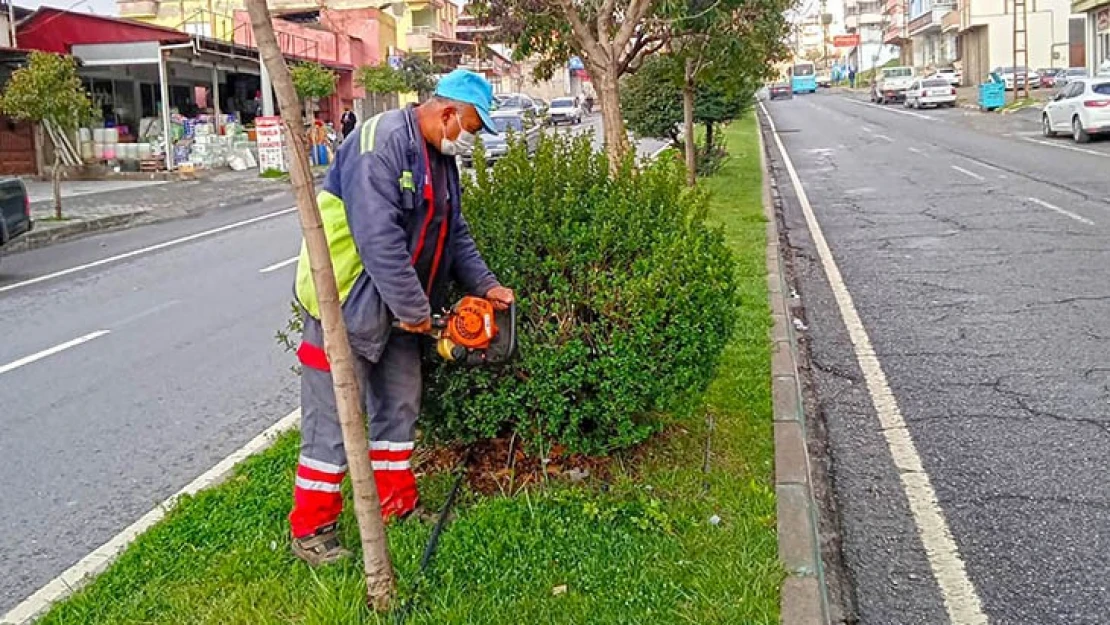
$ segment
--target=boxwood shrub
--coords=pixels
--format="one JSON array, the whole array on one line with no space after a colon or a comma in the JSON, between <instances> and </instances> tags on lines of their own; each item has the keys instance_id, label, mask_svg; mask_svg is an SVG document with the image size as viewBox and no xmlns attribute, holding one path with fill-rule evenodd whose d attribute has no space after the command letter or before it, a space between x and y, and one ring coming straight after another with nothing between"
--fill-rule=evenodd
<instances>
[{"instance_id":1,"label":"boxwood shrub","mask_svg":"<svg viewBox=\"0 0 1110 625\"><path fill-rule=\"evenodd\" d=\"M469 440L515 433L535 450L557 443L572 451L599 455L637 444L661 429L671 413L690 408L707 386L732 329L738 302L735 262L720 233L706 222L706 192L684 187L682 165L668 157L638 168L629 160L619 174L611 177L605 156L595 151L589 137L569 138L545 138L532 156L516 141L507 155L490 168L478 153L473 177L464 176L464 212L484 257L504 284L515 289L519 299L520 358L502 369L467 369L435 361L425 368L426 388L421 427L427 437L442 440Z\"/></svg>"}]
</instances>

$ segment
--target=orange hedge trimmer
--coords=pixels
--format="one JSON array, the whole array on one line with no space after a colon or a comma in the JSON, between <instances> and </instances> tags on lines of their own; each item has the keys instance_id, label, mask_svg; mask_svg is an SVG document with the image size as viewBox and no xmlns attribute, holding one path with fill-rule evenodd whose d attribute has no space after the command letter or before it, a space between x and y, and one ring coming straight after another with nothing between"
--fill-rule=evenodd
<instances>
[{"instance_id":1,"label":"orange hedge trimmer","mask_svg":"<svg viewBox=\"0 0 1110 625\"><path fill-rule=\"evenodd\" d=\"M436 351L445 360L471 366L487 365L500 365L512 359L516 352L516 306L514 301L506 311L497 311L489 300L474 296L466 296L459 300L451 309L440 315L433 315L431 320L432 328L428 334L435 341Z\"/></svg>"}]
</instances>

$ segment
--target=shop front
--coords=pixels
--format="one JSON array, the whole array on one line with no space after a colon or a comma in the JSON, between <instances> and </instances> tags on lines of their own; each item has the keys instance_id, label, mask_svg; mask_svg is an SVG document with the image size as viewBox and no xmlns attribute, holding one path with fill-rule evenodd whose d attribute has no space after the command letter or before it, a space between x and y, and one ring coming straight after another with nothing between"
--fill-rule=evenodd
<instances>
[{"instance_id":1,"label":"shop front","mask_svg":"<svg viewBox=\"0 0 1110 625\"><path fill-rule=\"evenodd\" d=\"M1073 3L1072 8L1074 13L1082 13L1086 15L1086 43L1087 55L1086 64L1089 71L1093 73L1110 73L1110 3L1103 0L1087 1Z\"/></svg>"}]
</instances>

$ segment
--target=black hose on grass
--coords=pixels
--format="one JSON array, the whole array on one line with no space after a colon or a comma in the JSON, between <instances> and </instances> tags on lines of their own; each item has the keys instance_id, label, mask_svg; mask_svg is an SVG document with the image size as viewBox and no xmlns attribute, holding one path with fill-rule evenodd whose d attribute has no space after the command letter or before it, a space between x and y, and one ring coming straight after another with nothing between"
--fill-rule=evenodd
<instances>
[{"instance_id":1,"label":"black hose on grass","mask_svg":"<svg viewBox=\"0 0 1110 625\"><path fill-rule=\"evenodd\" d=\"M445 527L463 481L466 476L466 468L469 464L471 453L470 447L468 448L463 461L463 469L456 478L436 521L423 553L417 575L412 587L412 593L410 597L394 615L394 625L403 625L408 619L417 600L419 589L436 551L440 535Z\"/></svg>"}]
</instances>

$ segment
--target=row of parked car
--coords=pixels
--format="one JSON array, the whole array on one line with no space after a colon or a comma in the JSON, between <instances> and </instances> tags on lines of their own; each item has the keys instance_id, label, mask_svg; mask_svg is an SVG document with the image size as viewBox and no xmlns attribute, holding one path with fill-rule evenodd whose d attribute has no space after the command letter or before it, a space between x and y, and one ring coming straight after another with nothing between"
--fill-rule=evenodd
<instances>
[{"instance_id":1,"label":"row of parked car","mask_svg":"<svg viewBox=\"0 0 1110 625\"><path fill-rule=\"evenodd\" d=\"M578 125L589 112L582 98L568 97L553 98L550 102L524 94L501 94L495 96L496 108L490 113L499 133L495 135L483 132L481 137L486 156L488 162L496 161L508 152L507 138L510 133L524 139L531 154L538 148L542 126L566 124ZM468 167L472 165L473 158L472 153L462 155L462 164Z\"/></svg>"}]
</instances>

